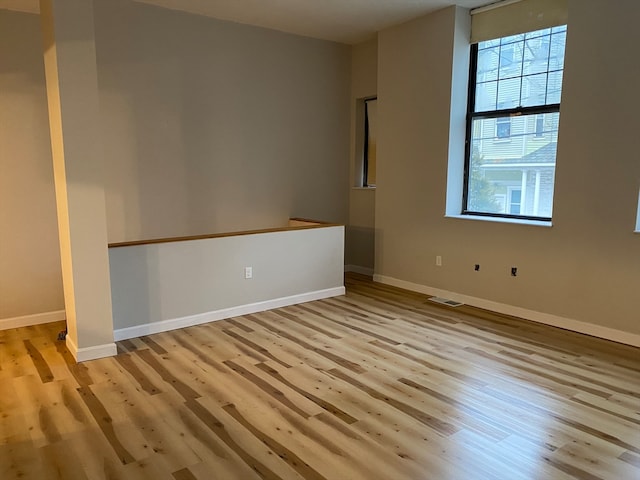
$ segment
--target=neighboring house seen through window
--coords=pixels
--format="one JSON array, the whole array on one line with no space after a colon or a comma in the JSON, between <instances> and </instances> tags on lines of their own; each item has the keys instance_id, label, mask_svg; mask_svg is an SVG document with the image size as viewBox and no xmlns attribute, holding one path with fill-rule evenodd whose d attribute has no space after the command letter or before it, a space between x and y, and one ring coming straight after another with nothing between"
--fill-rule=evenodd
<instances>
[{"instance_id":1,"label":"neighboring house seen through window","mask_svg":"<svg viewBox=\"0 0 640 480\"><path fill-rule=\"evenodd\" d=\"M543 220L551 220L560 104L566 35L566 25L480 42L472 47L464 188L463 213L468 214Z\"/></svg>"}]
</instances>

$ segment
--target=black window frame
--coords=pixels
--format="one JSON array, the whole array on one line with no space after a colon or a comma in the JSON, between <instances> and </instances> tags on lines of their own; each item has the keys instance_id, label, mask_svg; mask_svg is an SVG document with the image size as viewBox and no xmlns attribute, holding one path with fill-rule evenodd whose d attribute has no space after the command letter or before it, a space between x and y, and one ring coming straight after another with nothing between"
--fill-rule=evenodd
<instances>
[{"instance_id":1,"label":"black window frame","mask_svg":"<svg viewBox=\"0 0 640 480\"><path fill-rule=\"evenodd\" d=\"M478 55L479 48L477 43L471 44L470 57L466 127L465 152L464 173L462 215L466 215L540 221L552 221L551 217L524 215L518 215L503 213L494 213L473 211L468 209L468 194L471 163L472 130L473 120L507 117L525 116L560 112L560 103L549 104L536 106L499 109L482 112L475 112L477 77Z\"/></svg>"},{"instance_id":2,"label":"black window frame","mask_svg":"<svg viewBox=\"0 0 640 480\"><path fill-rule=\"evenodd\" d=\"M364 105L364 134L363 157L362 180L362 186L366 188L375 188L376 184L370 184L368 180L369 174L369 121L368 102L373 101L377 101L377 96L372 97L368 97L363 99Z\"/></svg>"}]
</instances>

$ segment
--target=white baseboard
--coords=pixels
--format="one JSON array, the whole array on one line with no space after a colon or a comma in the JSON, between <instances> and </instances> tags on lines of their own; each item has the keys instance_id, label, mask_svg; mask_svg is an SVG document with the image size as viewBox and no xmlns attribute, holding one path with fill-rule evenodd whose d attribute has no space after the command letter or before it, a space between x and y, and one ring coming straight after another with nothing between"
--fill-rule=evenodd
<instances>
[{"instance_id":1,"label":"white baseboard","mask_svg":"<svg viewBox=\"0 0 640 480\"><path fill-rule=\"evenodd\" d=\"M82 362L101 358L114 356L117 355L117 348L115 343L111 343L81 348L77 347L70 336L66 336L66 344L69 350L77 362Z\"/></svg>"},{"instance_id":2,"label":"white baseboard","mask_svg":"<svg viewBox=\"0 0 640 480\"><path fill-rule=\"evenodd\" d=\"M359 266L357 265L345 265L344 267L344 271L347 272L352 272L357 273L368 276L373 276L374 272L373 268Z\"/></svg>"},{"instance_id":3,"label":"white baseboard","mask_svg":"<svg viewBox=\"0 0 640 480\"><path fill-rule=\"evenodd\" d=\"M640 335L568 318L536 311L501 303L457 293L431 287L406 281L383 275L375 274L372 279L377 282L432 296L442 297L460 302L476 307L503 314L509 315L544 324L632 346L640 348Z\"/></svg>"},{"instance_id":4,"label":"white baseboard","mask_svg":"<svg viewBox=\"0 0 640 480\"><path fill-rule=\"evenodd\" d=\"M64 320L66 317L65 310L61 310L57 311L54 311L9 318L0 319L0 330L4 330L54 322Z\"/></svg>"},{"instance_id":5,"label":"white baseboard","mask_svg":"<svg viewBox=\"0 0 640 480\"><path fill-rule=\"evenodd\" d=\"M147 324L123 328L114 330L114 340L118 341L197 325L242 315L250 314L272 309L341 295L345 295L345 287L343 286L285 297L233 307L177 318L164 320Z\"/></svg>"}]
</instances>

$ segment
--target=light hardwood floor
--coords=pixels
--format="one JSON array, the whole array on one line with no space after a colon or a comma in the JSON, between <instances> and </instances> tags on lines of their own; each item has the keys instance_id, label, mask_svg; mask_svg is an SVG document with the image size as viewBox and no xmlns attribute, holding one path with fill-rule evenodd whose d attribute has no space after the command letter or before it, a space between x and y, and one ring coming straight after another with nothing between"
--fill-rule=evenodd
<instances>
[{"instance_id":1,"label":"light hardwood floor","mask_svg":"<svg viewBox=\"0 0 640 480\"><path fill-rule=\"evenodd\" d=\"M465 479L640 479L640 350L467 307L439 307L420 295L377 284L355 274L347 277L348 295L118 343L119 356L76 365L57 335L63 324L52 324L0 332L0 479L172 479L329 479L334 480Z\"/></svg>"}]
</instances>

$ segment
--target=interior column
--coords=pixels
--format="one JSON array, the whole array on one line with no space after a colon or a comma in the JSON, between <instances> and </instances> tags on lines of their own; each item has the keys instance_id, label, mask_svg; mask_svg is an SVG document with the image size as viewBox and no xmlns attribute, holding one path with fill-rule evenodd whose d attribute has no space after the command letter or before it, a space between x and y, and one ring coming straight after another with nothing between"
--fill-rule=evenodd
<instances>
[{"instance_id":1,"label":"interior column","mask_svg":"<svg viewBox=\"0 0 640 480\"><path fill-rule=\"evenodd\" d=\"M93 0L40 0L44 45L44 55L58 220L66 312L68 329L67 344L76 359L82 361L117 354L114 339L110 287L102 152L100 145L98 91L93 9Z\"/></svg>"}]
</instances>

